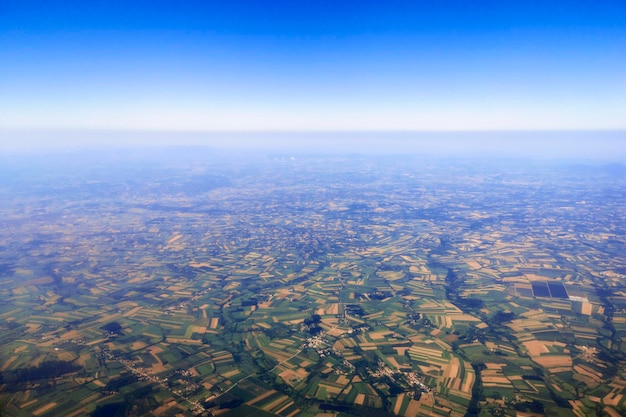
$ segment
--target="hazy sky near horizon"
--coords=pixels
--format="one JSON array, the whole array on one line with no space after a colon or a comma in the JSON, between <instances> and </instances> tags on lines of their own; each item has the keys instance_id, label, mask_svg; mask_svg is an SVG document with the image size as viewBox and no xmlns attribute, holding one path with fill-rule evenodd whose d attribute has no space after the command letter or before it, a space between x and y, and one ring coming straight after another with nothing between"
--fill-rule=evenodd
<instances>
[{"instance_id":1,"label":"hazy sky near horizon","mask_svg":"<svg viewBox=\"0 0 626 417\"><path fill-rule=\"evenodd\" d=\"M262 158L271 155L291 156L344 154L357 155L408 155L439 158L540 159L544 160L613 163L626 163L626 130L608 131L470 131L460 132L428 131L400 132L377 131L313 132L281 132L277 131L257 132L207 132L104 130L58 130L36 131L20 130L0 131L0 136L7 140L0 140L0 156L26 156L30 158L33 154L46 157L61 154L84 156L147 155L166 155L170 152L191 155L196 153L206 155L217 153L226 157L236 154Z\"/></svg>"},{"instance_id":2,"label":"hazy sky near horizon","mask_svg":"<svg viewBox=\"0 0 626 417\"><path fill-rule=\"evenodd\" d=\"M4 0L0 5L0 129L69 129L228 130L538 130L626 129L626 4L623 0L485 1L205 1L56 1Z\"/></svg>"}]
</instances>

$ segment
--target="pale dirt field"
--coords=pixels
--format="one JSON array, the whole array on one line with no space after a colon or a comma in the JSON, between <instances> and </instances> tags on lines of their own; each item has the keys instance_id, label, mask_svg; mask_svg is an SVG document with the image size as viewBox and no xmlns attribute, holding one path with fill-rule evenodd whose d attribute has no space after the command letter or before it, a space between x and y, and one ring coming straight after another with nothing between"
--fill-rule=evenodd
<instances>
[{"instance_id":1,"label":"pale dirt field","mask_svg":"<svg viewBox=\"0 0 626 417\"><path fill-rule=\"evenodd\" d=\"M574 371L584 376L586 376L590 378L596 383L600 383L602 375L596 372L590 368L586 367L583 365L577 365L573 367Z\"/></svg>"},{"instance_id":2,"label":"pale dirt field","mask_svg":"<svg viewBox=\"0 0 626 417\"><path fill-rule=\"evenodd\" d=\"M269 390L269 391L259 395L246 403L248 405L252 405L264 399L277 392L278 391L273 390Z\"/></svg>"},{"instance_id":3,"label":"pale dirt field","mask_svg":"<svg viewBox=\"0 0 626 417\"><path fill-rule=\"evenodd\" d=\"M307 377L309 373L303 368L299 368L296 370L286 370L278 374L284 380L287 385L293 386Z\"/></svg>"},{"instance_id":4,"label":"pale dirt field","mask_svg":"<svg viewBox=\"0 0 626 417\"><path fill-rule=\"evenodd\" d=\"M339 314L339 304L337 303L332 303L326 310L326 314L331 315L335 315Z\"/></svg>"},{"instance_id":5,"label":"pale dirt field","mask_svg":"<svg viewBox=\"0 0 626 417\"><path fill-rule=\"evenodd\" d=\"M620 413L610 407L604 407L603 410L605 412L611 417L623 417Z\"/></svg>"},{"instance_id":6,"label":"pale dirt field","mask_svg":"<svg viewBox=\"0 0 626 417\"><path fill-rule=\"evenodd\" d=\"M162 415L167 412L170 408L174 407L177 404L176 401L171 401L169 402L164 404L153 411L154 417L158 417Z\"/></svg>"},{"instance_id":7,"label":"pale dirt field","mask_svg":"<svg viewBox=\"0 0 626 417\"><path fill-rule=\"evenodd\" d=\"M285 417L294 417L299 414L301 410L299 409L297 409L291 413L287 416Z\"/></svg>"},{"instance_id":8,"label":"pale dirt field","mask_svg":"<svg viewBox=\"0 0 626 417\"><path fill-rule=\"evenodd\" d=\"M564 368L571 369L572 365L572 357L565 355L552 355L548 356L542 356L532 357L531 359L535 362L547 369L554 368Z\"/></svg>"},{"instance_id":9,"label":"pale dirt field","mask_svg":"<svg viewBox=\"0 0 626 417\"><path fill-rule=\"evenodd\" d=\"M611 394L608 394L602 399L604 404L607 405L614 406L618 406L621 402L623 398L623 394L619 394L615 395L614 393L609 393Z\"/></svg>"},{"instance_id":10,"label":"pale dirt field","mask_svg":"<svg viewBox=\"0 0 626 417\"><path fill-rule=\"evenodd\" d=\"M138 350L143 348L148 345L144 342L142 341L136 341L132 343L131 348L133 350Z\"/></svg>"},{"instance_id":11,"label":"pale dirt field","mask_svg":"<svg viewBox=\"0 0 626 417\"><path fill-rule=\"evenodd\" d=\"M531 340L533 341L528 341L523 343L524 347L527 349L528 353L531 357L539 356L542 354L549 353L549 351L544 342L536 340Z\"/></svg>"},{"instance_id":12,"label":"pale dirt field","mask_svg":"<svg viewBox=\"0 0 626 417\"><path fill-rule=\"evenodd\" d=\"M471 393L471 392L475 378L475 374L473 373L467 373L466 376L466 380L462 387L461 386L461 391L467 393Z\"/></svg>"},{"instance_id":13,"label":"pale dirt field","mask_svg":"<svg viewBox=\"0 0 626 417\"><path fill-rule=\"evenodd\" d=\"M452 358L448 366L445 367L444 371L443 378L446 378L457 379L460 363L458 358L454 357L455 358Z\"/></svg>"},{"instance_id":14,"label":"pale dirt field","mask_svg":"<svg viewBox=\"0 0 626 417\"><path fill-rule=\"evenodd\" d=\"M419 411L420 411L421 403L415 400L411 399L408 406L407 407L405 414L406 417L416 417Z\"/></svg>"},{"instance_id":15,"label":"pale dirt field","mask_svg":"<svg viewBox=\"0 0 626 417\"><path fill-rule=\"evenodd\" d=\"M40 408L33 412L33 415L38 416L50 410L56 406L58 404L54 402L52 402Z\"/></svg>"},{"instance_id":16,"label":"pale dirt field","mask_svg":"<svg viewBox=\"0 0 626 417\"><path fill-rule=\"evenodd\" d=\"M393 414L398 415L400 411L405 395L406 394L402 393L397 396L393 411Z\"/></svg>"}]
</instances>

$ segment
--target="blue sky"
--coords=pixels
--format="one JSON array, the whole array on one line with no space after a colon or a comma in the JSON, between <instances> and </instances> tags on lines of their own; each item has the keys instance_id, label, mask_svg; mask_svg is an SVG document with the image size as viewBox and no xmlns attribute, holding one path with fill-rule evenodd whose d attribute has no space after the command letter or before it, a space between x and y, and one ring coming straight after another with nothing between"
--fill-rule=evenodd
<instances>
[{"instance_id":1,"label":"blue sky","mask_svg":"<svg viewBox=\"0 0 626 417\"><path fill-rule=\"evenodd\" d=\"M626 1L506 1L231 1L55 1L3 0L0 4L0 129L92 129L249 131L486 130L606 130L626 128Z\"/></svg>"}]
</instances>

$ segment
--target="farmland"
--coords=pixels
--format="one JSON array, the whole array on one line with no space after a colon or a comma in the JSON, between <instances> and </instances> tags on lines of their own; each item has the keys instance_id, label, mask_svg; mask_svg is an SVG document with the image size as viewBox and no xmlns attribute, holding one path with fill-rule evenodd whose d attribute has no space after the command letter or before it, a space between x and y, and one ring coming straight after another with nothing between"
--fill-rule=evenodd
<instances>
[{"instance_id":1,"label":"farmland","mask_svg":"<svg viewBox=\"0 0 626 417\"><path fill-rule=\"evenodd\" d=\"M397 415L404 416L625 415L626 409L626 169L622 166L593 166L548 162L436 160L414 157L226 155L210 149L134 155L53 156L30 167L31 160L3 161L0 177L0 319L0 412L1 416L208 415L234 416Z\"/></svg>"}]
</instances>

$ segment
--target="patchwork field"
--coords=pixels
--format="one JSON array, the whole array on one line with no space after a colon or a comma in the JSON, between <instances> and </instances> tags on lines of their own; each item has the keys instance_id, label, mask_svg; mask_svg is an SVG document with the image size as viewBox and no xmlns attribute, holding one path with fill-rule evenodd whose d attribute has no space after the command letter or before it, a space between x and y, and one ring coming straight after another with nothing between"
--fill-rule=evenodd
<instances>
[{"instance_id":1,"label":"patchwork field","mask_svg":"<svg viewBox=\"0 0 626 417\"><path fill-rule=\"evenodd\" d=\"M5 175L0 186L2 233L0 237L0 411L1 417L148 416L346 416L350 415L451 416L626 416L626 344L626 242L621 221L626 218L625 177L608 175L600 168L583 171L545 162L490 164L399 158L325 157L291 158L224 157L200 150L190 154L126 161L74 160L43 173Z\"/></svg>"}]
</instances>

